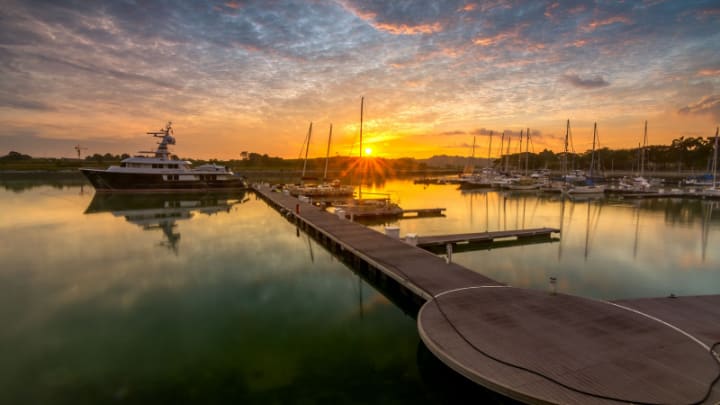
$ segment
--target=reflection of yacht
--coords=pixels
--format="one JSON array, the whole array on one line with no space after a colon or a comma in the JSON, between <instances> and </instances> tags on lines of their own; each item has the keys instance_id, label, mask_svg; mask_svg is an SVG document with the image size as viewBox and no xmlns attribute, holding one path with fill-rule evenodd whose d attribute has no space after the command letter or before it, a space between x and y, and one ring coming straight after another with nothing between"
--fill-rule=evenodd
<instances>
[{"instance_id":1,"label":"reflection of yacht","mask_svg":"<svg viewBox=\"0 0 720 405\"><path fill-rule=\"evenodd\" d=\"M175 231L175 221L190 219L196 213L211 215L222 212L228 212L235 205L246 201L244 191L201 194L194 193L180 194L131 194L97 193L85 211L85 214L109 213L117 217L123 217L129 222L137 225L146 230L161 229L168 241L160 243L177 253L177 245L181 235Z\"/></svg>"},{"instance_id":2,"label":"reflection of yacht","mask_svg":"<svg viewBox=\"0 0 720 405\"><path fill-rule=\"evenodd\" d=\"M244 189L248 187L244 178L236 175L226 167L214 164L205 164L192 169L188 161L170 159L168 145L175 145L175 139L172 135L171 122L165 128L155 132L147 133L161 139L155 152L139 152L146 154L152 154L152 156L136 156L128 158L122 160L120 166L111 166L104 170L84 168L80 169L98 191L202 191L218 189Z\"/></svg>"}]
</instances>

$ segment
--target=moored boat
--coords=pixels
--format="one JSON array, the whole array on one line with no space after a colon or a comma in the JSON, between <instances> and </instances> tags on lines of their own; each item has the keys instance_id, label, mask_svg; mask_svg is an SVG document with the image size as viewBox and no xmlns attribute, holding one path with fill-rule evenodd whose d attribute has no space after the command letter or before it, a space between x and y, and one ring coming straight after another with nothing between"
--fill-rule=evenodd
<instances>
[{"instance_id":1,"label":"moored boat","mask_svg":"<svg viewBox=\"0 0 720 405\"><path fill-rule=\"evenodd\" d=\"M158 192L191 191L226 190L230 189L239 190L247 188L247 183L244 177L234 174L229 168L215 164L206 164L193 168L190 162L181 160L171 159L168 146L176 143L170 122L160 131L146 133L160 139L157 150L153 152L138 152L145 155L140 155L128 158L122 160L119 166L111 166L104 170L87 168L80 169L98 192Z\"/></svg>"}]
</instances>

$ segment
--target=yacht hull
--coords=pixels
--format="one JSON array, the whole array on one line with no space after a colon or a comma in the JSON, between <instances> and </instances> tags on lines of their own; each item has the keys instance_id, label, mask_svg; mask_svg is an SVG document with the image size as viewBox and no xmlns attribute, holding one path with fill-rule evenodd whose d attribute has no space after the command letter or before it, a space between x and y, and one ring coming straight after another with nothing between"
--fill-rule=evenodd
<instances>
[{"instance_id":1,"label":"yacht hull","mask_svg":"<svg viewBox=\"0 0 720 405\"><path fill-rule=\"evenodd\" d=\"M205 175L204 179L182 180L168 180L168 174L120 172L92 169L80 169L83 174L98 192L151 192L196 191L201 192L209 190L241 190L247 188L247 182L242 178L234 176L228 179L218 179L211 175Z\"/></svg>"}]
</instances>

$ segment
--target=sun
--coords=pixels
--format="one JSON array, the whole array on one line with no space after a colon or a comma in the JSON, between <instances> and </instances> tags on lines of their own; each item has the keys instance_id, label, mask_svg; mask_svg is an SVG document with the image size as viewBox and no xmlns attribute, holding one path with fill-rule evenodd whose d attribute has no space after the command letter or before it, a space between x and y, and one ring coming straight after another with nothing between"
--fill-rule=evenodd
<instances>
[{"instance_id":1,"label":"sun","mask_svg":"<svg viewBox=\"0 0 720 405\"><path fill-rule=\"evenodd\" d=\"M364 151L365 153L365 155L372 155L372 148L370 147L366 147Z\"/></svg>"}]
</instances>

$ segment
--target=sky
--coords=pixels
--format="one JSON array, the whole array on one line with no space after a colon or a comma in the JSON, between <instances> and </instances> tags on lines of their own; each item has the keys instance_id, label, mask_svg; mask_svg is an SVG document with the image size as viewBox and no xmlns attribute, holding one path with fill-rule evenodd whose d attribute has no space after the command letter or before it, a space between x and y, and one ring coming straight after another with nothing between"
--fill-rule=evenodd
<instances>
[{"instance_id":1,"label":"sky","mask_svg":"<svg viewBox=\"0 0 720 405\"><path fill-rule=\"evenodd\" d=\"M720 121L720 3L716 1L551 1L324 0L124 1L0 0L0 156L12 150L36 156L77 156L74 146L83 146L82 154L130 153L153 148L155 141L145 132L158 130L171 120L177 143L172 151L181 157L235 159L244 151L290 158L300 157L309 125L313 124L309 156L324 157L332 123L331 156L359 153L360 101L364 96L363 144L374 156L423 158L441 154L469 156L476 141L478 157L499 156L502 131L513 152L520 144L520 131L530 129L530 151L563 151L566 123L570 119L571 149L581 153L591 148L595 121L601 148L637 148L648 120L648 144L668 144L677 137L713 136Z\"/></svg>"}]
</instances>

